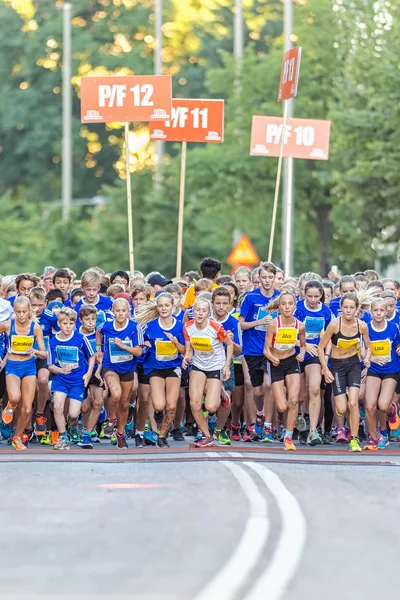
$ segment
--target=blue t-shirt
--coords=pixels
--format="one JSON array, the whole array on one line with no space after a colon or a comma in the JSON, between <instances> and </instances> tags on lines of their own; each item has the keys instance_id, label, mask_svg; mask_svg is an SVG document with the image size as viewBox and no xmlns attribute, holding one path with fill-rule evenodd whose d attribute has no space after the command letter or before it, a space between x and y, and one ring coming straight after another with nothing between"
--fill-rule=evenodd
<instances>
[{"instance_id":1,"label":"blue t-shirt","mask_svg":"<svg viewBox=\"0 0 400 600\"><path fill-rule=\"evenodd\" d=\"M41 314L38 318L38 323L42 329L45 348L48 354L50 350L50 341L53 336L53 330L59 330L57 315L51 311L45 308ZM34 349L38 350L38 345L35 339Z\"/></svg>"},{"instance_id":2,"label":"blue t-shirt","mask_svg":"<svg viewBox=\"0 0 400 600\"><path fill-rule=\"evenodd\" d=\"M65 366L73 365L72 371L68 374L57 373L54 378L66 385L75 386L83 385L83 378L87 371L88 360L94 353L91 345L87 338L76 330L75 330L68 339L59 339L60 334L56 334L50 341L50 348L48 364L57 366L61 368Z\"/></svg>"},{"instance_id":3,"label":"blue t-shirt","mask_svg":"<svg viewBox=\"0 0 400 600\"><path fill-rule=\"evenodd\" d=\"M400 370L400 358L396 353L396 348L400 343L400 332L398 326L391 322L385 321L386 325L384 329L378 332L374 327L372 322L368 324L368 328L372 351L372 356L390 357L390 361L382 366L372 362L369 368L370 372L379 374L388 373L398 373Z\"/></svg>"},{"instance_id":4,"label":"blue t-shirt","mask_svg":"<svg viewBox=\"0 0 400 600\"><path fill-rule=\"evenodd\" d=\"M102 348L104 355L102 364L103 368L110 369L115 372L121 374L135 371L137 362L137 358L125 350L118 347L114 342L114 338L118 338L126 345L130 347L143 346L144 342L142 328L138 324L128 319L126 324L122 329L115 327L115 321L106 321L97 329L103 334L102 344Z\"/></svg>"},{"instance_id":5,"label":"blue t-shirt","mask_svg":"<svg viewBox=\"0 0 400 600\"><path fill-rule=\"evenodd\" d=\"M316 309L309 309L306 305L305 300L301 300L297 304L294 316L296 318L304 324L306 332L306 342L312 344L318 345L321 338L329 324L333 318L333 316L329 308L325 305L321 303L319 305ZM306 352L305 356L305 360L308 360L312 355Z\"/></svg>"},{"instance_id":6,"label":"blue t-shirt","mask_svg":"<svg viewBox=\"0 0 400 600\"><path fill-rule=\"evenodd\" d=\"M165 332L172 334L184 347L185 343L183 332L183 323L174 317L172 327L168 329L161 327L159 318L148 322L144 332L144 339L150 342L152 346L147 349L144 361L144 370L145 376L154 370L169 369L173 369L182 365L182 358L176 346L168 338L165 334Z\"/></svg>"},{"instance_id":7,"label":"blue t-shirt","mask_svg":"<svg viewBox=\"0 0 400 600\"><path fill-rule=\"evenodd\" d=\"M400 326L400 312L396 310L395 311L393 317L390 319L386 319L388 322L396 324L399 328Z\"/></svg>"},{"instance_id":8,"label":"blue t-shirt","mask_svg":"<svg viewBox=\"0 0 400 600\"><path fill-rule=\"evenodd\" d=\"M276 297L280 295L280 291L274 290L273 294L270 298L263 295L259 289L247 294L244 299L240 309L240 316L244 318L245 322L252 322L260 319L270 314L265 310L269 303ZM251 356L263 356L264 347L266 335L267 325L257 325L256 327L243 331L243 354Z\"/></svg>"},{"instance_id":9,"label":"blue t-shirt","mask_svg":"<svg viewBox=\"0 0 400 600\"><path fill-rule=\"evenodd\" d=\"M215 321L220 324L224 327L225 331L231 331L233 334L233 342L241 346L242 344L242 333L238 319L231 314L229 314L223 321L217 321L214 316ZM226 345L225 347L225 353L226 351Z\"/></svg>"},{"instance_id":10,"label":"blue t-shirt","mask_svg":"<svg viewBox=\"0 0 400 600\"><path fill-rule=\"evenodd\" d=\"M332 299L329 307L335 318L339 317L342 313L340 305L341 299L341 297L337 297Z\"/></svg>"},{"instance_id":11,"label":"blue t-shirt","mask_svg":"<svg viewBox=\"0 0 400 600\"><path fill-rule=\"evenodd\" d=\"M185 313L185 310L182 308L180 308L178 314L174 314L173 316L179 321L183 322L184 317Z\"/></svg>"},{"instance_id":12,"label":"blue t-shirt","mask_svg":"<svg viewBox=\"0 0 400 600\"><path fill-rule=\"evenodd\" d=\"M92 305L96 307L97 311L98 311L96 323L96 327L99 327L103 323L110 319L109 311L111 310L113 302L111 298L99 295L98 294L97 300ZM79 314L80 308L84 305L90 304L82 298L73 309L77 312L79 320Z\"/></svg>"}]
</instances>

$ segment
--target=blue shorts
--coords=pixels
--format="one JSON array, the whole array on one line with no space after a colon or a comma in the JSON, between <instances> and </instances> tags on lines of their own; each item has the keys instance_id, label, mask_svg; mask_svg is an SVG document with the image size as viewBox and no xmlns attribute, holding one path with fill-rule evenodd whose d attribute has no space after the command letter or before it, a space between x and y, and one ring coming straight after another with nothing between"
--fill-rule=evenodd
<instances>
[{"instance_id":1,"label":"blue shorts","mask_svg":"<svg viewBox=\"0 0 400 600\"><path fill-rule=\"evenodd\" d=\"M83 385L79 385L76 381L71 383L71 385L68 385L63 382L57 381L57 378L53 379L51 389L52 393L57 392L61 392L66 394L68 398L72 400L76 400L83 403L85 396L85 389Z\"/></svg>"},{"instance_id":2,"label":"blue shorts","mask_svg":"<svg viewBox=\"0 0 400 600\"><path fill-rule=\"evenodd\" d=\"M36 377L36 361L34 357L30 358L30 359L22 361L17 361L8 359L5 368L5 375L13 375L21 379L27 377L32 376Z\"/></svg>"}]
</instances>

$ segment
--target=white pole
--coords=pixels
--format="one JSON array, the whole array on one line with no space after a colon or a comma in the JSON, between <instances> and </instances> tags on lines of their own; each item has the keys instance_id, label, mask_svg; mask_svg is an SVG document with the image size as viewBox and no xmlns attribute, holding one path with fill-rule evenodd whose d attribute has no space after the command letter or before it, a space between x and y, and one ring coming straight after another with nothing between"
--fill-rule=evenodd
<instances>
[{"instance_id":1,"label":"white pole","mask_svg":"<svg viewBox=\"0 0 400 600\"><path fill-rule=\"evenodd\" d=\"M163 0L155 0L155 41L154 64L154 71L155 75L162 75L162 20ZM155 145L156 153L156 169L155 182L156 188L160 187L162 178L161 173L162 163L162 159L164 151L164 143L161 141L156 141Z\"/></svg>"},{"instance_id":2,"label":"white pole","mask_svg":"<svg viewBox=\"0 0 400 600\"><path fill-rule=\"evenodd\" d=\"M236 71L240 70L241 62L243 57L244 49L243 17L242 6L242 0L235 0L235 6L234 29L234 53L236 61Z\"/></svg>"},{"instance_id":3,"label":"white pole","mask_svg":"<svg viewBox=\"0 0 400 600\"><path fill-rule=\"evenodd\" d=\"M293 276L293 234L294 202L293 196L294 188L293 182L294 168L294 162L292 157L288 157L283 160L283 194L282 217L282 255L284 266L285 276ZM284 0L284 51L291 49L292 45L291 37L293 29L293 0ZM288 118L292 118L294 114L294 99L288 100Z\"/></svg>"},{"instance_id":4,"label":"white pole","mask_svg":"<svg viewBox=\"0 0 400 600\"><path fill-rule=\"evenodd\" d=\"M268 262L272 261L273 246L276 222L277 209L278 203L280 184L282 163L284 146L288 108L288 100L284 100L284 112L282 130L280 145L280 151L279 156L274 198L272 219L271 226L270 238L268 256Z\"/></svg>"},{"instance_id":5,"label":"white pole","mask_svg":"<svg viewBox=\"0 0 400 600\"><path fill-rule=\"evenodd\" d=\"M179 210L178 223L177 251L176 272L176 278L181 279L182 263L183 237L184 211L185 195L186 160L187 142L183 140L182 145L181 162L180 185Z\"/></svg>"},{"instance_id":6,"label":"white pole","mask_svg":"<svg viewBox=\"0 0 400 600\"><path fill-rule=\"evenodd\" d=\"M72 142L71 125L72 103L71 68L71 4L67 2L63 6L63 63L62 86L63 90L62 101L62 219L65 223L69 220L72 196Z\"/></svg>"},{"instance_id":7,"label":"white pole","mask_svg":"<svg viewBox=\"0 0 400 600\"><path fill-rule=\"evenodd\" d=\"M133 231L132 208L131 178L130 167L129 135L129 123L125 121L125 148L126 170L127 205L128 229L129 255L129 262L130 274L133 275L134 271L134 252Z\"/></svg>"}]
</instances>

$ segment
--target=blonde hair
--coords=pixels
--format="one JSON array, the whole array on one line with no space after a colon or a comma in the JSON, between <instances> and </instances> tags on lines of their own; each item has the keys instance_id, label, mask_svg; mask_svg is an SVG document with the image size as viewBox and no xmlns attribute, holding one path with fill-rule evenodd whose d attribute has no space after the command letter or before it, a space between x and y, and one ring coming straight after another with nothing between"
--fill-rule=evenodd
<instances>
[{"instance_id":1,"label":"blonde hair","mask_svg":"<svg viewBox=\"0 0 400 600\"><path fill-rule=\"evenodd\" d=\"M396 300L397 302L398 296L391 290L386 290L384 291L383 291L380 297L381 298L391 298Z\"/></svg>"},{"instance_id":2,"label":"blonde hair","mask_svg":"<svg viewBox=\"0 0 400 600\"><path fill-rule=\"evenodd\" d=\"M204 278L202 278L197 281L194 286L194 290L195 294L202 291L207 291L211 292L213 288L213 286L211 280Z\"/></svg>"},{"instance_id":3,"label":"blonde hair","mask_svg":"<svg viewBox=\"0 0 400 600\"><path fill-rule=\"evenodd\" d=\"M16 287L15 283L16 277L15 275L7 275L2 278L1 285L1 297L5 298L10 291L16 291Z\"/></svg>"},{"instance_id":4,"label":"blonde hair","mask_svg":"<svg viewBox=\"0 0 400 600\"><path fill-rule=\"evenodd\" d=\"M42 287L38 286L32 289L29 294L29 299L32 297L36 298L36 299L45 301L46 296L46 292Z\"/></svg>"},{"instance_id":5,"label":"blonde hair","mask_svg":"<svg viewBox=\"0 0 400 600\"><path fill-rule=\"evenodd\" d=\"M128 301L128 300L124 299L126 298L121 297L116 299L113 301L112 310L118 304L124 303L130 310L130 305Z\"/></svg>"},{"instance_id":6,"label":"blonde hair","mask_svg":"<svg viewBox=\"0 0 400 600\"><path fill-rule=\"evenodd\" d=\"M304 280L306 282L313 280L316 280L322 283L322 278L317 274L313 272L306 272L301 275L300 276L298 282L299 288Z\"/></svg>"},{"instance_id":7,"label":"blonde hair","mask_svg":"<svg viewBox=\"0 0 400 600\"><path fill-rule=\"evenodd\" d=\"M273 299L267 306L267 310L268 312L272 312L278 309L280 305L281 298L286 295L288 295L292 296L296 305L296 297L294 292L290 290L283 290L280 295Z\"/></svg>"},{"instance_id":8,"label":"blonde hair","mask_svg":"<svg viewBox=\"0 0 400 600\"><path fill-rule=\"evenodd\" d=\"M77 318L77 313L71 308L66 307L61 309L60 310L57 315L58 321L59 323L64 320L68 320L76 322Z\"/></svg>"},{"instance_id":9,"label":"blonde hair","mask_svg":"<svg viewBox=\"0 0 400 600\"><path fill-rule=\"evenodd\" d=\"M107 296L112 297L120 293L124 293L125 291L124 287L120 284L116 283L109 286L107 290Z\"/></svg>"},{"instance_id":10,"label":"blonde hair","mask_svg":"<svg viewBox=\"0 0 400 600\"><path fill-rule=\"evenodd\" d=\"M135 311L135 318L140 325L142 326L155 319L159 316L158 309L158 304L161 299L170 299L173 308L175 305L175 300L172 294L168 291L164 291L156 297L157 298L138 307Z\"/></svg>"},{"instance_id":11,"label":"blonde hair","mask_svg":"<svg viewBox=\"0 0 400 600\"><path fill-rule=\"evenodd\" d=\"M370 306L371 310L378 304L384 304L386 308L387 306L387 302L385 298L379 297L380 298L376 298L371 301Z\"/></svg>"},{"instance_id":12,"label":"blonde hair","mask_svg":"<svg viewBox=\"0 0 400 600\"><path fill-rule=\"evenodd\" d=\"M234 280L236 280L236 276L239 274L243 274L247 276L248 277L250 282L251 282L252 274L251 270L249 268L242 266L243 267L239 267L233 274Z\"/></svg>"},{"instance_id":13,"label":"blonde hair","mask_svg":"<svg viewBox=\"0 0 400 600\"><path fill-rule=\"evenodd\" d=\"M201 297L196 298L196 299L193 305L193 309L198 305L200 304L207 305L209 310L209 313L211 313L211 301L203 295L199 296Z\"/></svg>"},{"instance_id":14,"label":"blonde hair","mask_svg":"<svg viewBox=\"0 0 400 600\"><path fill-rule=\"evenodd\" d=\"M89 269L82 273L81 280L81 287L95 286L99 286L100 287L102 280L102 276L97 270L93 269Z\"/></svg>"}]
</instances>

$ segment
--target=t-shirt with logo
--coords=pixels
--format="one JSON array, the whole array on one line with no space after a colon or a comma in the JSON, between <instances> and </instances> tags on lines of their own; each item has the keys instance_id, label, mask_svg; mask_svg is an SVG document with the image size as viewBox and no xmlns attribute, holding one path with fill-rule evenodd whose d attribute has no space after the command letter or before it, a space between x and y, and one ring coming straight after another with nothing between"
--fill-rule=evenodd
<instances>
[{"instance_id":1,"label":"t-shirt with logo","mask_svg":"<svg viewBox=\"0 0 400 600\"><path fill-rule=\"evenodd\" d=\"M199 329L194 320L188 321L184 326L184 333L185 341L190 342L193 352L192 365L197 368L206 372L213 371L222 370L225 364L226 359L224 347L224 341L226 340L227 334L222 324L209 319L204 329Z\"/></svg>"},{"instance_id":2,"label":"t-shirt with logo","mask_svg":"<svg viewBox=\"0 0 400 600\"><path fill-rule=\"evenodd\" d=\"M125 345L130 347L143 346L144 342L143 331L139 324L131 320L127 320L126 324L123 328L118 328L114 321L107 321L101 325L98 329L103 335L102 344L102 350L104 354L102 364L103 368L111 369L117 373L122 374L135 371L137 363L136 357L129 353L127 350L119 348L115 343L115 338L119 338Z\"/></svg>"},{"instance_id":3,"label":"t-shirt with logo","mask_svg":"<svg viewBox=\"0 0 400 600\"><path fill-rule=\"evenodd\" d=\"M369 369L372 373L380 374L389 373L398 373L400 370L400 358L395 351L400 342L400 332L398 326L392 322L385 321L385 328L382 330L376 330L372 322L368 324L368 328L371 347L371 356L378 357L387 358L388 362L384 365L381 366L375 363L371 362Z\"/></svg>"},{"instance_id":4,"label":"t-shirt with logo","mask_svg":"<svg viewBox=\"0 0 400 600\"><path fill-rule=\"evenodd\" d=\"M96 329L103 323L110 319L110 313L113 303L112 299L109 297L98 295L96 300L93 304L89 303L83 298L78 302L74 308L75 312L77 312L79 320L79 313L81 306L88 305L95 306L98 312L96 322Z\"/></svg>"},{"instance_id":5,"label":"t-shirt with logo","mask_svg":"<svg viewBox=\"0 0 400 600\"><path fill-rule=\"evenodd\" d=\"M263 295L259 289L247 293L240 308L240 316L244 318L245 322L251 322L259 320L268 315L275 316L266 310L268 305L274 298L280 295L280 291L274 290L273 294L270 298ZM260 324L251 329L243 330L243 355L256 356L263 356L267 325Z\"/></svg>"},{"instance_id":6,"label":"t-shirt with logo","mask_svg":"<svg viewBox=\"0 0 400 600\"><path fill-rule=\"evenodd\" d=\"M319 303L316 309L311 309L307 307L305 300L301 300L297 304L294 316L304 324L306 332L306 342L312 344L318 345L322 336L333 318L333 316L330 310L326 305ZM305 355L305 360L307 360L313 356L307 352Z\"/></svg>"},{"instance_id":7,"label":"t-shirt with logo","mask_svg":"<svg viewBox=\"0 0 400 600\"><path fill-rule=\"evenodd\" d=\"M72 366L72 370L69 374L59 373L55 375L54 379L70 386L74 386L83 385L83 378L87 372L88 360L94 353L92 346L86 336L74 330L67 339L60 339L60 333L56 334L50 341L50 351L48 357L48 364L62 368L68 366Z\"/></svg>"},{"instance_id":8,"label":"t-shirt with logo","mask_svg":"<svg viewBox=\"0 0 400 600\"><path fill-rule=\"evenodd\" d=\"M175 344L166 337L166 332L173 336L183 345L185 345L185 340L183 332L183 323L175 318L173 318L173 323L170 329L161 326L159 318L148 322L144 332L144 339L152 344L147 349L143 365L145 376L154 370L170 369L181 368L182 364L182 358Z\"/></svg>"}]
</instances>

